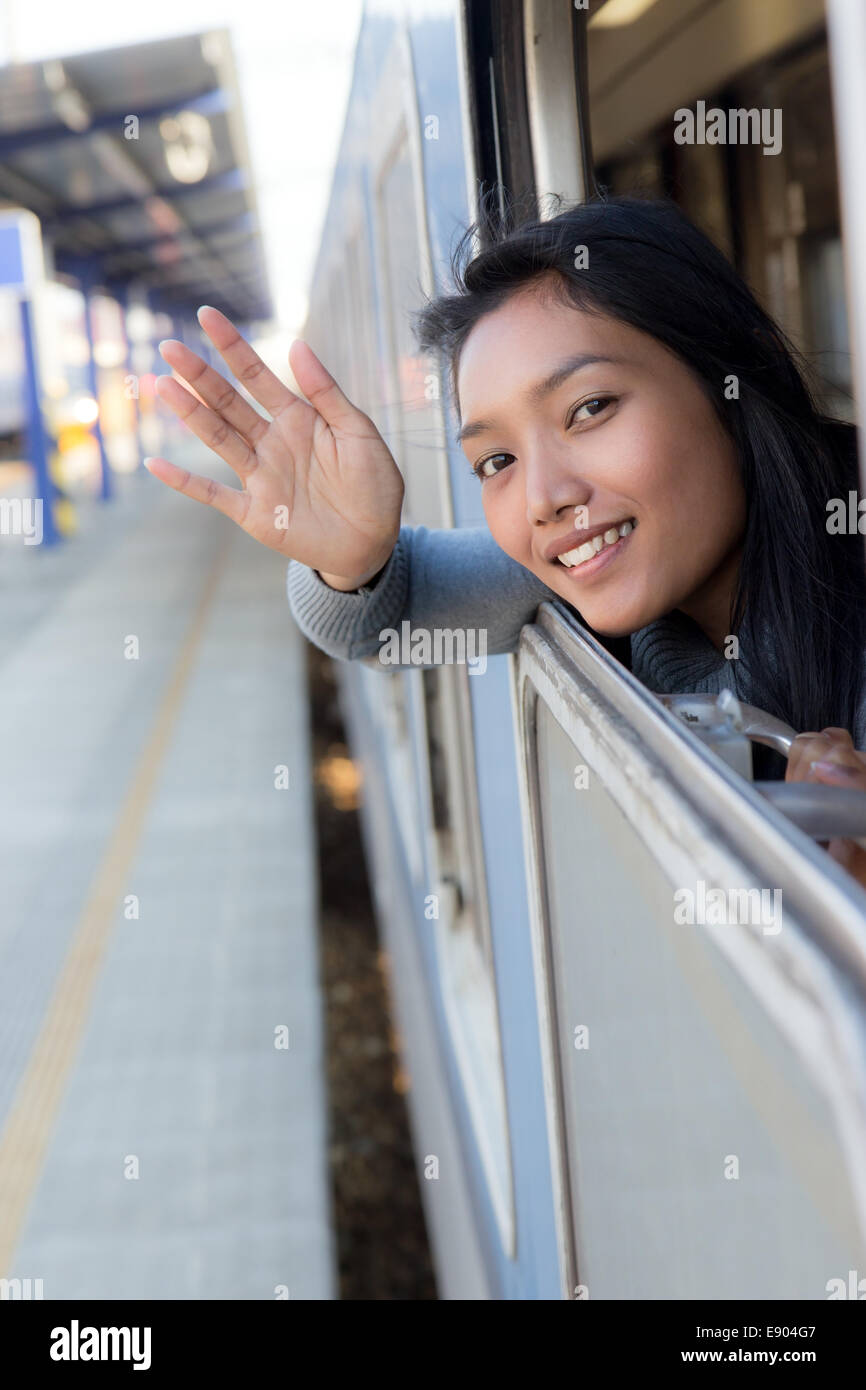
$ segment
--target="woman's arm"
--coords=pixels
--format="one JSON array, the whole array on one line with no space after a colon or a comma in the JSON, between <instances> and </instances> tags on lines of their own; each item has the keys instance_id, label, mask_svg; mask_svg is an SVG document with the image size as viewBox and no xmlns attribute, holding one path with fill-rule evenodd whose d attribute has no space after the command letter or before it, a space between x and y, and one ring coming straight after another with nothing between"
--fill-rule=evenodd
<instances>
[{"instance_id":1,"label":"woman's arm","mask_svg":"<svg viewBox=\"0 0 866 1390\"><path fill-rule=\"evenodd\" d=\"M498 547L486 528L456 531L400 526L404 486L400 470L373 422L352 404L308 345L298 340L290 349L290 364L307 401L290 390L268 368L225 315L205 305L198 312L202 328L238 380L272 418L262 417L229 381L178 340L164 340L159 351L190 390L173 377L158 378L157 393L204 443L234 470L243 487L235 489L180 468L163 458L145 460L151 472L168 486L223 513L261 543L290 557L287 581L291 610L306 636L333 656L376 661L384 645L379 633L392 628L403 648L402 623L414 630L462 632L469 651L467 628L477 630L472 653L493 654L513 650L521 627L551 591ZM446 637L437 651L454 652Z\"/></svg>"},{"instance_id":2,"label":"woman's arm","mask_svg":"<svg viewBox=\"0 0 866 1390\"><path fill-rule=\"evenodd\" d=\"M287 586L291 611L305 636L329 655L345 659L376 659L383 647L382 632L389 628L400 635L402 622L410 623L410 631L475 630L476 652L482 631L488 656L515 650L521 626L531 621L540 601L556 596L538 578L503 552L485 527L455 530L402 526L394 549L379 577L352 593L330 588L317 571L293 559L288 566Z\"/></svg>"}]
</instances>

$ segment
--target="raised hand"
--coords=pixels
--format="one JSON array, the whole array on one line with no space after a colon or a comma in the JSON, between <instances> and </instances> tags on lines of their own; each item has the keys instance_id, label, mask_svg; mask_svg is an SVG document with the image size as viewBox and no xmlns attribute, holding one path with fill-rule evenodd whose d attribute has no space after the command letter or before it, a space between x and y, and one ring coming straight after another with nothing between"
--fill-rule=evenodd
<instances>
[{"instance_id":1,"label":"raised hand","mask_svg":"<svg viewBox=\"0 0 866 1390\"><path fill-rule=\"evenodd\" d=\"M169 338L160 344L161 357L197 392L195 396L170 375L157 378L158 396L237 474L243 488L235 489L183 469L160 457L145 461L150 472L170 487L225 514L259 542L320 571L328 580L339 575L348 589L366 581L385 564L398 538L404 486L398 467L373 422L350 402L307 343L296 339L289 352L289 362L307 402L283 385L221 311L206 305L197 312L201 327L237 379L272 418L264 419L227 380L181 342Z\"/></svg>"}]
</instances>

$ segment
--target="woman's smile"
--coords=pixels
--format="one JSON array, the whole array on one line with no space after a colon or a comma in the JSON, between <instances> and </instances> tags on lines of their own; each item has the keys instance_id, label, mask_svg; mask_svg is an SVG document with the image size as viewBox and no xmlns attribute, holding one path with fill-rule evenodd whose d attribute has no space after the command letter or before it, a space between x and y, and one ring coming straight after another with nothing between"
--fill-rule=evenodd
<instances>
[{"instance_id":1,"label":"woman's smile","mask_svg":"<svg viewBox=\"0 0 866 1390\"><path fill-rule=\"evenodd\" d=\"M555 555L552 564L567 568L569 579L573 581L582 580L595 575L610 565L623 551L637 523L635 518L629 518L618 524L603 523L584 532L582 541L579 536L576 545L560 552L557 543L548 548L548 560L552 550Z\"/></svg>"}]
</instances>

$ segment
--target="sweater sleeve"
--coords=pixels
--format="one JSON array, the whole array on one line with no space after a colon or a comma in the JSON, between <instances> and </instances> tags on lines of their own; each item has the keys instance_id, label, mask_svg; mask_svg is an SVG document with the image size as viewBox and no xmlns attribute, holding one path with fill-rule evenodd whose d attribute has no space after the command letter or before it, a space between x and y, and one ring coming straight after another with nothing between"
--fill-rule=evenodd
<instances>
[{"instance_id":1,"label":"sweater sleeve","mask_svg":"<svg viewBox=\"0 0 866 1390\"><path fill-rule=\"evenodd\" d=\"M384 642L380 635L386 628L400 632L401 622L408 621L411 629L485 629L487 654L493 655L515 650L522 625L531 621L540 602L557 596L530 571L512 559L498 546L487 528L433 529L402 526L393 552L374 584L346 593L331 589L315 570L292 559L288 566L287 589L291 612L306 638L331 656L348 660L377 658Z\"/></svg>"}]
</instances>

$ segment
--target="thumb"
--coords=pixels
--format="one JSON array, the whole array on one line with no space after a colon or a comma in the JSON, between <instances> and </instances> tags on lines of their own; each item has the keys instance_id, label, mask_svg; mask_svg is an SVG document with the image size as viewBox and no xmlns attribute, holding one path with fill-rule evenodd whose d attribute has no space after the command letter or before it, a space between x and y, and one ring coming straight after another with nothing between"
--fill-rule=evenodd
<instances>
[{"instance_id":1,"label":"thumb","mask_svg":"<svg viewBox=\"0 0 866 1390\"><path fill-rule=\"evenodd\" d=\"M336 431L359 433L358 425L365 417L347 398L334 378L326 368L309 345L303 339L296 339L289 349L289 362L297 382L309 401L326 422Z\"/></svg>"}]
</instances>

